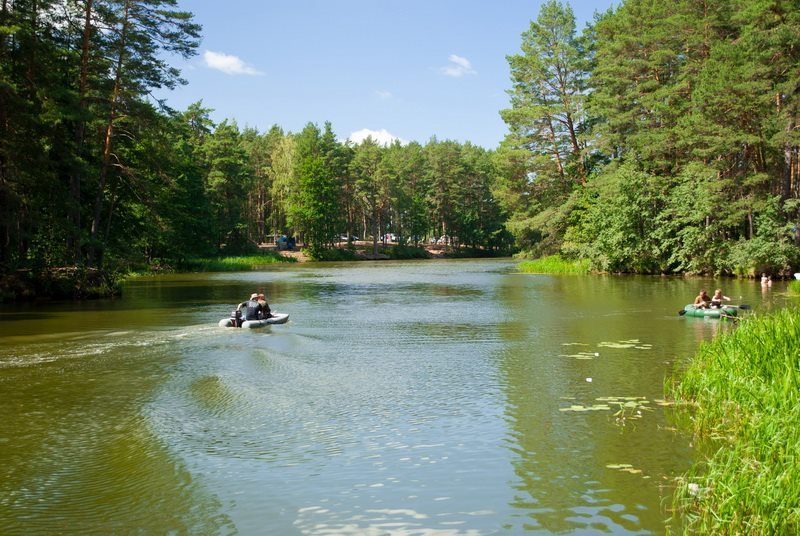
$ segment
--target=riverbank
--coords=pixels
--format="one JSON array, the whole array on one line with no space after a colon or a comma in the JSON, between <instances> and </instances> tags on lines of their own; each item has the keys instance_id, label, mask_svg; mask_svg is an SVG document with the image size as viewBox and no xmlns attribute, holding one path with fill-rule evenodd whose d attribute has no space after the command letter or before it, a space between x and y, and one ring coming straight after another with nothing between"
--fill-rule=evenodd
<instances>
[{"instance_id":1,"label":"riverbank","mask_svg":"<svg viewBox=\"0 0 800 536\"><path fill-rule=\"evenodd\" d=\"M510 255L506 253L501 255L495 252L479 249L463 248L457 249L447 246L426 244L418 246L379 242L376 254L372 241L355 241L351 243L342 242L340 247L323 250L319 258L312 258L305 248L299 247L293 250L275 250L273 246L264 245L260 247L266 251L273 251L282 256L301 262L326 261L363 261L386 260L433 259L458 258L483 258Z\"/></svg>"},{"instance_id":2,"label":"riverbank","mask_svg":"<svg viewBox=\"0 0 800 536\"><path fill-rule=\"evenodd\" d=\"M312 258L307 249L300 246L292 250L278 250L272 245L262 244L256 253L249 255L184 259L173 264L105 271L74 266L50 268L36 272L32 270L21 270L0 276L0 303L46 299L90 299L111 297L120 294L120 283L126 279L146 274L177 271L196 272L228 272L261 270L272 264L320 261L359 261L457 258L480 258L496 256L495 252L465 248L455 249L443 246L429 245L419 247L380 243L376 255L371 241L359 241L349 244L343 243L342 247L323 250L320 258Z\"/></svg>"},{"instance_id":3,"label":"riverbank","mask_svg":"<svg viewBox=\"0 0 800 536\"><path fill-rule=\"evenodd\" d=\"M19 301L29 301L41 299L90 299L113 296L119 294L120 290L119 284L120 278L113 273L107 271L76 266L67 266L44 269L36 271L28 269L11 272L0 277L0 303Z\"/></svg>"},{"instance_id":4,"label":"riverbank","mask_svg":"<svg viewBox=\"0 0 800 536\"><path fill-rule=\"evenodd\" d=\"M690 521L690 528L700 533L721 534L800 534L800 466L797 462L800 442L800 309L794 307L763 317L755 317L741 322L737 329L701 346L687 370L668 387L677 401L691 404L695 410L691 421L695 434L710 442L714 453L696 465L682 480L676 494L676 505Z\"/></svg>"}]
</instances>

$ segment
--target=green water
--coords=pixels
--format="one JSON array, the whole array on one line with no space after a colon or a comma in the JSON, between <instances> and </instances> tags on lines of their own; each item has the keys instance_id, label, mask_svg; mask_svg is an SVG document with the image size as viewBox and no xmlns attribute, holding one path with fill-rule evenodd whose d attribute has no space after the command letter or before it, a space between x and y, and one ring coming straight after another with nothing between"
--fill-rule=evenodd
<instances>
[{"instance_id":1,"label":"green water","mask_svg":"<svg viewBox=\"0 0 800 536\"><path fill-rule=\"evenodd\" d=\"M699 290L722 285L727 295L762 310L782 305L782 284L765 291L754 282L617 277L514 275L511 260L397 262L278 266L266 272L235 274L185 274L135 280L127 285L120 300L38 304L0 308L0 534L74 533L331 534L664 533L674 477L687 469L695 456L691 438L676 428L675 409L661 405L664 378L686 362L699 343L730 327L715 320L678 317L677 313ZM253 330L227 330L216 325L237 302L263 288L273 309L291 314L288 324Z\"/></svg>"}]
</instances>

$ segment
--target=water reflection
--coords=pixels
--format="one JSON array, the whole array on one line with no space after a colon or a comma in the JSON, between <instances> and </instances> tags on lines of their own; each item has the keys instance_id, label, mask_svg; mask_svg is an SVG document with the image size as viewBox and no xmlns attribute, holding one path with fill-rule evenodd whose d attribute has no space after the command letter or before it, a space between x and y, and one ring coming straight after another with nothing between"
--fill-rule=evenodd
<instances>
[{"instance_id":1,"label":"water reflection","mask_svg":"<svg viewBox=\"0 0 800 536\"><path fill-rule=\"evenodd\" d=\"M509 424L507 446L514 455L514 528L527 531L560 532L580 531L622 533L661 530L669 514L660 507L668 500L672 478L686 469L691 460L690 442L668 426L660 402L664 377L669 374L675 359L692 352L696 341L686 337L685 324L662 318L663 312L653 309L664 289L619 278L572 279L543 276L520 276L504 278L499 296L516 328L500 331L513 334L501 351L500 363L507 400L506 416ZM715 332L716 325L690 326L691 330L704 339ZM520 332L519 325L529 326Z\"/></svg>"},{"instance_id":2,"label":"water reflection","mask_svg":"<svg viewBox=\"0 0 800 536\"><path fill-rule=\"evenodd\" d=\"M139 412L145 398L159 388L161 368L170 355L162 351L168 342L155 336L149 345L122 333L109 337L89 337L68 336L61 343L28 341L10 353L0 352L0 383L3 395L0 404L3 421L0 438L0 533L12 534L77 532L82 534L124 532L135 528L144 532L215 532L230 524L215 497L206 491L152 431L148 419ZM130 357L135 355L136 368L130 369Z\"/></svg>"},{"instance_id":3,"label":"water reflection","mask_svg":"<svg viewBox=\"0 0 800 536\"><path fill-rule=\"evenodd\" d=\"M509 274L509 260L300 265L244 274L175 275L132 281L122 299L83 304L57 303L47 306L48 322L24 322L30 306L0 308L0 413L4 418L0 436L0 533L78 531L276 534L603 532L624 533L663 532L672 477L686 469L693 455L688 439L677 433L660 401L664 378L683 365L700 342L733 325L677 316L699 282L670 278L566 277ZM215 325L243 296L263 287L273 309L291 313L290 323L257 330L223 330ZM762 308L760 288L750 282L726 282L727 294ZM768 298L778 306L778 283Z\"/></svg>"}]
</instances>

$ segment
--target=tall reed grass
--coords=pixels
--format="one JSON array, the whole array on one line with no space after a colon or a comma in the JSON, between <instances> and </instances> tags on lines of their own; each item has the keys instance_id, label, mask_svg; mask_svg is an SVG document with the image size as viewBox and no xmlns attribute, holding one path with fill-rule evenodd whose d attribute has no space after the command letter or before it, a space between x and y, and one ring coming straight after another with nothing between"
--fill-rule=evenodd
<instances>
[{"instance_id":1,"label":"tall reed grass","mask_svg":"<svg viewBox=\"0 0 800 536\"><path fill-rule=\"evenodd\" d=\"M589 272L589 260L568 260L563 258L559 255L554 255L521 262L517 267L520 272L529 273L558 274L584 274Z\"/></svg>"},{"instance_id":2,"label":"tall reed grass","mask_svg":"<svg viewBox=\"0 0 800 536\"><path fill-rule=\"evenodd\" d=\"M789 282L788 289L789 293L792 294L796 295L800 295L800 280L792 280Z\"/></svg>"},{"instance_id":3,"label":"tall reed grass","mask_svg":"<svg viewBox=\"0 0 800 536\"><path fill-rule=\"evenodd\" d=\"M701 346L688 369L667 387L676 399L693 404L696 408L692 421L695 432L709 440L717 449L708 459L696 465L682 480L676 491L676 506L686 514L691 530L704 534L800 534L800 309L792 307L764 317L755 317L742 321L736 330Z\"/></svg>"},{"instance_id":4,"label":"tall reed grass","mask_svg":"<svg viewBox=\"0 0 800 536\"><path fill-rule=\"evenodd\" d=\"M296 262L296 259L282 256L275 252L265 252L258 255L246 256L238 256L215 258L205 258L189 259L180 264L180 268L187 271L204 272L225 272L248 271L257 270L266 266L277 263Z\"/></svg>"}]
</instances>

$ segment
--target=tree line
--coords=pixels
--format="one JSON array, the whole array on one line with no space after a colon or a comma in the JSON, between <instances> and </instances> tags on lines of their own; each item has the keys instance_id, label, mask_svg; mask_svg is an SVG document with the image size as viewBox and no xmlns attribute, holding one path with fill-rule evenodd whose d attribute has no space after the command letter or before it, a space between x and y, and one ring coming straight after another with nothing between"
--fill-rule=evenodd
<instances>
[{"instance_id":1,"label":"tree line","mask_svg":"<svg viewBox=\"0 0 800 536\"><path fill-rule=\"evenodd\" d=\"M359 143L337 141L330 124L309 124L298 133L285 133L278 125L262 133L227 120L215 125L201 102L179 112L152 98L152 90L182 83L179 72L165 61L171 53L189 57L196 53L201 29L173 0L3 0L0 14L0 265L4 273L21 268L43 269L68 265L112 269L145 263L172 262L189 257L244 252L274 235L294 235L305 242L314 257L339 244L342 235L373 239L375 246L383 233L394 232L402 243L413 245L427 237L444 235L457 247L493 249L510 247L510 234L504 230L504 216L490 190L496 173L492 152L471 144L432 139L424 145L417 143L381 145L371 138Z\"/></svg>"},{"instance_id":2,"label":"tree line","mask_svg":"<svg viewBox=\"0 0 800 536\"><path fill-rule=\"evenodd\" d=\"M535 255L558 253L569 258L589 259L594 268L614 272L665 273L683 272L750 275L763 271L786 274L800 265L800 202L800 3L796 0L624 0L619 7L600 14L578 34L572 9L560 1L548 0L522 36L521 52L508 57L512 79L511 106L501 112L510 129L498 152L505 165L495 192L510 216L508 226L522 247Z\"/></svg>"},{"instance_id":3,"label":"tree line","mask_svg":"<svg viewBox=\"0 0 800 536\"><path fill-rule=\"evenodd\" d=\"M510 106L500 112L509 132L496 151L448 140L381 145L371 138L359 143L336 140L330 124L309 123L296 134L275 126L263 133L227 120L215 125L201 101L179 112L152 98L152 90L182 84L180 73L165 60L173 53L187 58L196 53L201 29L175 0L1 0L0 21L0 272L70 266L115 268L245 251L275 235L295 235L306 243L311 254L321 259L346 236L372 240L375 253L381 236L391 231L406 245L436 236L477 251L520 249L533 256L557 253L568 258L588 259L595 269L614 272L751 274L762 270L785 274L800 263L798 223L800 219L800 0L625 0L616 8L600 14L579 34L571 7L556 0L548 0L522 36L520 52L508 57L511 79Z\"/></svg>"}]
</instances>

